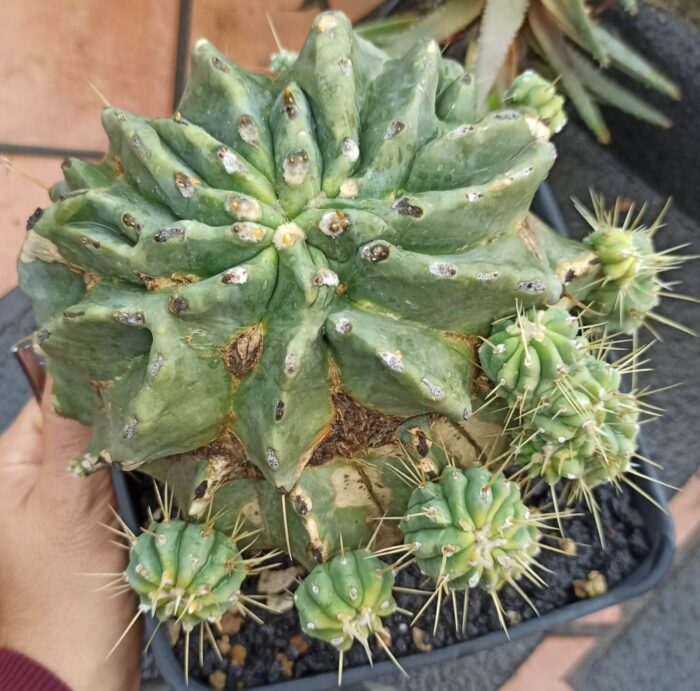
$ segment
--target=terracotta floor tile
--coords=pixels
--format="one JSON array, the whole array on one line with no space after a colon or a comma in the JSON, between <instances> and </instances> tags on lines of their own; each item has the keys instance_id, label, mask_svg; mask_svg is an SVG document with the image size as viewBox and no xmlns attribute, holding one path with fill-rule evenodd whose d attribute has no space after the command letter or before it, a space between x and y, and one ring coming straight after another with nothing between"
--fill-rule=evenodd
<instances>
[{"instance_id":1,"label":"terracotta floor tile","mask_svg":"<svg viewBox=\"0 0 700 691\"><path fill-rule=\"evenodd\" d=\"M238 64L248 69L265 71L269 64L270 56L277 48L265 14L269 15L284 48L290 50L299 50L318 9L299 10L301 0L239 0L235 2L228 0L194 0L191 35L192 43L204 36Z\"/></svg>"},{"instance_id":2,"label":"terracotta floor tile","mask_svg":"<svg viewBox=\"0 0 700 691\"><path fill-rule=\"evenodd\" d=\"M47 191L27 180L11 170L6 165L0 165L0 298L17 285L16 262L25 233L26 220L37 207L46 207L49 203ZM18 166L35 176L48 186L61 179L60 158L51 158L14 156L10 159Z\"/></svg>"},{"instance_id":3,"label":"terracotta floor tile","mask_svg":"<svg viewBox=\"0 0 700 691\"><path fill-rule=\"evenodd\" d=\"M580 627L599 626L612 626L618 624L622 619L623 613L622 606L616 605L592 613L583 617L576 619L571 626L575 629Z\"/></svg>"},{"instance_id":4,"label":"terracotta floor tile","mask_svg":"<svg viewBox=\"0 0 700 691\"><path fill-rule=\"evenodd\" d=\"M85 81L90 80L112 104L148 115L171 113L179 3L175 0L122 0L115 2L100 0L23 0L3 3L3 15L0 24L0 83L2 87L2 111L0 115L0 142L93 150L105 150L105 139L100 124L101 102Z\"/></svg>"},{"instance_id":5,"label":"terracotta floor tile","mask_svg":"<svg viewBox=\"0 0 700 691\"><path fill-rule=\"evenodd\" d=\"M536 688L545 691L571 691L571 686L566 682L565 678L574 668L591 650L595 641L594 637L581 636L575 637L553 636L547 636L519 668L513 676L501 687L501 691L531 691Z\"/></svg>"}]
</instances>

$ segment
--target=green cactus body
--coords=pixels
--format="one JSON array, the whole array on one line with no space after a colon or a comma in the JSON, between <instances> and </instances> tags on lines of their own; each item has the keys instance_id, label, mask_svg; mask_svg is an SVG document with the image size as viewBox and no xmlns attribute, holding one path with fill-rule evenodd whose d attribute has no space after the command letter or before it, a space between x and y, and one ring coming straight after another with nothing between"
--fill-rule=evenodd
<instances>
[{"instance_id":1,"label":"green cactus body","mask_svg":"<svg viewBox=\"0 0 700 691\"><path fill-rule=\"evenodd\" d=\"M531 565L539 550L538 542L539 532L526 507L522 502L518 485L475 465L464 470L448 465L437 481L428 483L414 490L400 526L406 544L415 546L416 559L421 571L440 583L445 582L451 590L479 587L490 592L499 590L505 583L517 580Z\"/></svg>"},{"instance_id":2,"label":"green cactus body","mask_svg":"<svg viewBox=\"0 0 700 691\"><path fill-rule=\"evenodd\" d=\"M556 90L553 84L532 70L526 70L514 80L504 95L504 101L508 106L539 119L544 122L552 134L560 132L566 124L565 100Z\"/></svg>"},{"instance_id":3,"label":"green cactus body","mask_svg":"<svg viewBox=\"0 0 700 691\"><path fill-rule=\"evenodd\" d=\"M537 399L551 388L555 380L569 369L580 357L586 341L578 335L579 327L578 320L566 310L551 308L547 310L530 310L524 314L519 314L516 319L497 322L489 338L479 349L480 362L484 371L491 380L501 385L504 393L511 403L528 404Z\"/></svg>"},{"instance_id":4,"label":"green cactus body","mask_svg":"<svg viewBox=\"0 0 700 691\"><path fill-rule=\"evenodd\" d=\"M585 215L593 225L594 230L586 239L587 244L595 251L600 260L603 279L593 287L588 296L591 312L583 317L592 324L603 322L606 328L612 332L634 333L645 321L660 301L659 291L662 287L658 279L658 274L669 266L670 259L656 253L652 238L653 232L643 228L631 228L613 225L612 218L599 213L596 220L586 213Z\"/></svg>"},{"instance_id":5,"label":"green cactus body","mask_svg":"<svg viewBox=\"0 0 700 691\"><path fill-rule=\"evenodd\" d=\"M449 88L455 82L469 86L460 65L442 59L435 43L422 41L396 61L357 37L344 15L326 12L317 18L299 56L276 80L244 71L204 40L194 46L191 76L175 117L149 120L112 107L104 110L103 123L110 140L110 154L99 166L70 159L64 166L65 181L53 189L54 204L33 219L19 264L22 285L33 298L41 326L35 339L54 373L57 410L93 424L92 441L77 466L86 472L115 462L131 470L204 449L199 457L228 457L227 481L261 477L283 493L293 494L305 471L336 459L349 459L387 445L399 448L394 432L402 422L424 415L440 415L458 423L471 415L477 339L519 302L525 309L558 301L571 263L588 253L581 244L564 245L527 214L531 199L554 161L554 149L525 116L507 109L467 124L459 119L461 91Z\"/></svg>"},{"instance_id":6,"label":"green cactus body","mask_svg":"<svg viewBox=\"0 0 700 691\"><path fill-rule=\"evenodd\" d=\"M136 538L131 548L129 562L125 575L126 580L139 595L142 610L153 612L161 621L176 619L188 630L205 621L218 621L225 612L236 604L242 582L247 574L245 563L232 539L220 531L177 519L152 523L146 531Z\"/></svg>"},{"instance_id":7,"label":"green cactus body","mask_svg":"<svg viewBox=\"0 0 700 691\"><path fill-rule=\"evenodd\" d=\"M586 338L579 334L579 321L563 309L550 309L518 314L515 319L497 322L491 334L479 350L481 365L486 375L496 384L499 397L504 398L513 410L516 462L526 466L530 477L543 477L551 486L563 479L575 482L578 487L590 488L607 481L616 481L629 467L629 463L636 450L640 410L636 395L621 392L621 376L618 369L595 356Z\"/></svg>"},{"instance_id":8,"label":"green cactus body","mask_svg":"<svg viewBox=\"0 0 700 691\"><path fill-rule=\"evenodd\" d=\"M590 489L605 482L617 481L628 468L631 459L636 451L640 409L636 396L620 391L620 374L613 366L591 356L585 356L561 383L559 388L532 417L526 424L521 437L528 438L528 430L538 430L538 434L524 444L519 453L518 462L527 465L530 476L541 476L551 485L562 479L573 480Z\"/></svg>"},{"instance_id":9,"label":"green cactus body","mask_svg":"<svg viewBox=\"0 0 700 691\"><path fill-rule=\"evenodd\" d=\"M369 635L384 632L382 618L392 614L397 607L392 594L394 574L390 567L367 550L359 549L353 551L343 552L330 560L314 567L301 583L295 592L294 599L300 618L303 631L310 636L329 642L341 651L346 651L356 639L366 646Z\"/></svg>"}]
</instances>

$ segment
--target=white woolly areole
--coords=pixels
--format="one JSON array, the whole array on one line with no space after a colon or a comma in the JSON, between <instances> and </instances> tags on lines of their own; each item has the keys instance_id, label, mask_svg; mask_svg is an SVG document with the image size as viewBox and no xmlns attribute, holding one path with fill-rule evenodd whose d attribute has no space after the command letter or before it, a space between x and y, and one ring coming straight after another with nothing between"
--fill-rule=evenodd
<instances>
[{"instance_id":1,"label":"white woolly areole","mask_svg":"<svg viewBox=\"0 0 700 691\"><path fill-rule=\"evenodd\" d=\"M30 229L26 234L25 240L21 250L20 261L24 263L30 263L36 261L40 261L48 263L67 263L61 255L57 246L51 241L47 239Z\"/></svg>"},{"instance_id":2,"label":"white woolly areole","mask_svg":"<svg viewBox=\"0 0 700 691\"><path fill-rule=\"evenodd\" d=\"M256 243L264 237L264 230L259 226L250 222L240 222L233 225L233 232L241 241Z\"/></svg>"},{"instance_id":3,"label":"white woolly areole","mask_svg":"<svg viewBox=\"0 0 700 691\"><path fill-rule=\"evenodd\" d=\"M243 142L251 146L258 146L259 141L256 127L250 118L241 117L239 120L237 127L238 132Z\"/></svg>"},{"instance_id":4,"label":"white woolly areole","mask_svg":"<svg viewBox=\"0 0 700 691\"><path fill-rule=\"evenodd\" d=\"M337 237L344 231L347 224L346 217L337 211L333 211L323 214L319 223L319 228L321 232L330 237Z\"/></svg>"},{"instance_id":5,"label":"white woolly areole","mask_svg":"<svg viewBox=\"0 0 700 691\"><path fill-rule=\"evenodd\" d=\"M336 28L338 25L338 21L336 17L332 14L322 14L319 18L316 23L316 28L318 32L326 32Z\"/></svg>"},{"instance_id":6,"label":"white woolly areole","mask_svg":"<svg viewBox=\"0 0 700 691\"><path fill-rule=\"evenodd\" d=\"M314 286L337 286L339 283L338 275L330 269L322 267L315 274L312 281Z\"/></svg>"},{"instance_id":7,"label":"white woolly areole","mask_svg":"<svg viewBox=\"0 0 700 691\"><path fill-rule=\"evenodd\" d=\"M338 198L354 198L358 196L359 190L359 186L357 180L351 178L347 178L341 185L339 191Z\"/></svg>"},{"instance_id":8,"label":"white woolly areole","mask_svg":"<svg viewBox=\"0 0 700 691\"><path fill-rule=\"evenodd\" d=\"M232 195L227 199L226 206L227 210L232 214L250 221L256 221L260 219L262 214L262 208L259 202L252 198L246 198L236 195Z\"/></svg>"},{"instance_id":9,"label":"white woolly areole","mask_svg":"<svg viewBox=\"0 0 700 691\"><path fill-rule=\"evenodd\" d=\"M526 116L525 119L530 132L538 143L548 143L550 139L551 135L549 128L539 119L534 117Z\"/></svg>"},{"instance_id":10,"label":"white woolly areole","mask_svg":"<svg viewBox=\"0 0 700 691\"><path fill-rule=\"evenodd\" d=\"M298 186L304 182L310 167L308 156L306 152L300 151L289 154L283 161L283 176L286 183L292 186Z\"/></svg>"},{"instance_id":11,"label":"white woolly areole","mask_svg":"<svg viewBox=\"0 0 700 691\"><path fill-rule=\"evenodd\" d=\"M358 144L351 138L347 137L343 140L341 148L343 155L347 157L351 162L357 162L360 153Z\"/></svg>"},{"instance_id":12,"label":"white woolly areole","mask_svg":"<svg viewBox=\"0 0 700 691\"><path fill-rule=\"evenodd\" d=\"M398 372L403 372L404 370L403 356L400 350L394 351L383 351L379 352L379 357L389 369Z\"/></svg>"},{"instance_id":13,"label":"white woolly areole","mask_svg":"<svg viewBox=\"0 0 700 691\"><path fill-rule=\"evenodd\" d=\"M305 239L305 233L298 225L292 222L289 222L281 225L276 229L273 238L274 245L278 249L286 249L291 247Z\"/></svg>"},{"instance_id":14,"label":"white woolly areole","mask_svg":"<svg viewBox=\"0 0 700 691\"><path fill-rule=\"evenodd\" d=\"M241 285L246 283L249 275L247 270L243 267L235 267L225 272L224 277L224 282L230 284L236 284Z\"/></svg>"},{"instance_id":15,"label":"white woolly areole","mask_svg":"<svg viewBox=\"0 0 700 691\"><path fill-rule=\"evenodd\" d=\"M228 148L222 148L216 153L225 171L230 174L240 173L244 172L245 168L236 154Z\"/></svg>"}]
</instances>

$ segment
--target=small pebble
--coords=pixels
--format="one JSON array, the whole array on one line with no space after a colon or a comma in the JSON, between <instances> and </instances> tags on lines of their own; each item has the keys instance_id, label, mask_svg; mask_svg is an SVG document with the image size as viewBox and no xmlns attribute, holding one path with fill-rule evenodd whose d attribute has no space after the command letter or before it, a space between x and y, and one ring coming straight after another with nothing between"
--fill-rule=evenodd
<instances>
[{"instance_id":1,"label":"small pebble","mask_svg":"<svg viewBox=\"0 0 700 691\"><path fill-rule=\"evenodd\" d=\"M246 661L247 655L247 650L245 646L239 643L231 645L229 652L229 659L233 667L240 668L244 666Z\"/></svg>"},{"instance_id":2,"label":"small pebble","mask_svg":"<svg viewBox=\"0 0 700 691\"><path fill-rule=\"evenodd\" d=\"M573 586L576 597L582 599L597 597L607 593L608 588L605 576L600 572L596 570L592 570L588 574L585 580L577 579L573 581Z\"/></svg>"},{"instance_id":3,"label":"small pebble","mask_svg":"<svg viewBox=\"0 0 700 691\"><path fill-rule=\"evenodd\" d=\"M427 635L426 631L418 627L413 626L411 631L413 643L420 652L430 652L433 648L432 644L427 641Z\"/></svg>"},{"instance_id":4,"label":"small pebble","mask_svg":"<svg viewBox=\"0 0 700 691\"><path fill-rule=\"evenodd\" d=\"M293 674L294 663L282 652L276 652L276 658L279 663L283 673L286 677L291 678Z\"/></svg>"},{"instance_id":5,"label":"small pebble","mask_svg":"<svg viewBox=\"0 0 700 691\"><path fill-rule=\"evenodd\" d=\"M221 627L224 633L229 634L235 634L239 633L243 620L240 614L229 611L223 615L221 622Z\"/></svg>"},{"instance_id":6,"label":"small pebble","mask_svg":"<svg viewBox=\"0 0 700 691\"><path fill-rule=\"evenodd\" d=\"M229 652L231 647L229 635L224 635L217 640L217 646L222 656L226 656Z\"/></svg>"},{"instance_id":7,"label":"small pebble","mask_svg":"<svg viewBox=\"0 0 700 691\"><path fill-rule=\"evenodd\" d=\"M296 648L299 653L303 654L309 649L309 645L305 638L298 634L296 634L290 638L290 644Z\"/></svg>"},{"instance_id":8,"label":"small pebble","mask_svg":"<svg viewBox=\"0 0 700 691\"><path fill-rule=\"evenodd\" d=\"M226 682L226 675L222 670L217 670L210 674L208 678L209 683L212 689L214 689L217 691L221 691L225 688Z\"/></svg>"}]
</instances>

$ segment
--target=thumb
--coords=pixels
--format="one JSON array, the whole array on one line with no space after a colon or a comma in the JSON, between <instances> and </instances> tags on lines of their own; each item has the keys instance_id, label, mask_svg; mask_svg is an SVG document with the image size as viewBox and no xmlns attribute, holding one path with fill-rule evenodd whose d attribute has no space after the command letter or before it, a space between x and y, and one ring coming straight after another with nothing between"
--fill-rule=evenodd
<instances>
[{"instance_id":1,"label":"thumb","mask_svg":"<svg viewBox=\"0 0 700 691\"><path fill-rule=\"evenodd\" d=\"M64 500L76 503L75 510L84 511L86 502L92 504L98 498L103 505L112 495L111 478L108 472L99 472L87 478L77 477L70 472L69 463L79 457L87 446L90 436L90 428L77 421L62 417L55 412L51 403L53 386L53 381L49 376L42 400L43 422L43 460L39 476L38 485L41 494L49 494L60 501Z\"/></svg>"}]
</instances>

